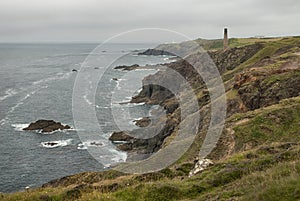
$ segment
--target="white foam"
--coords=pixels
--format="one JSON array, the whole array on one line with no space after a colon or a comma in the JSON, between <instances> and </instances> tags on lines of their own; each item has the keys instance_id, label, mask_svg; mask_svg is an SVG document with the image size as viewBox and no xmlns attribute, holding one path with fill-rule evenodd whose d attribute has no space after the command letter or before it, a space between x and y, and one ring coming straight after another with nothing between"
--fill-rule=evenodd
<instances>
[{"instance_id":1,"label":"white foam","mask_svg":"<svg viewBox=\"0 0 300 201\"><path fill-rule=\"evenodd\" d=\"M138 117L140 118L135 118L129 121L128 123L131 125L135 125L136 127L136 121L143 119L143 117Z\"/></svg>"},{"instance_id":2,"label":"white foam","mask_svg":"<svg viewBox=\"0 0 300 201\"><path fill-rule=\"evenodd\" d=\"M81 150L85 150L89 148L87 147L99 147L101 146L102 147L107 145L102 141L85 141L87 142L83 142L79 144L78 143L77 149Z\"/></svg>"},{"instance_id":3,"label":"white foam","mask_svg":"<svg viewBox=\"0 0 300 201\"><path fill-rule=\"evenodd\" d=\"M107 132L103 134L103 137L107 139L109 139L109 136L110 138L113 133L114 132L112 132Z\"/></svg>"},{"instance_id":4,"label":"white foam","mask_svg":"<svg viewBox=\"0 0 300 201\"><path fill-rule=\"evenodd\" d=\"M38 133L47 135L57 133L55 132L60 132L64 130L59 129L57 130L55 130L51 132L42 132L42 130L32 130Z\"/></svg>"},{"instance_id":5,"label":"white foam","mask_svg":"<svg viewBox=\"0 0 300 201\"><path fill-rule=\"evenodd\" d=\"M139 94L143 89L144 88L142 88L138 89L135 93L135 94Z\"/></svg>"},{"instance_id":6,"label":"white foam","mask_svg":"<svg viewBox=\"0 0 300 201\"><path fill-rule=\"evenodd\" d=\"M42 147L49 148L63 147L71 144L72 143L72 139L67 139L67 140L51 141L41 142Z\"/></svg>"},{"instance_id":7,"label":"white foam","mask_svg":"<svg viewBox=\"0 0 300 201\"><path fill-rule=\"evenodd\" d=\"M5 118L1 120L0 123L1 126L5 124L7 120L7 118Z\"/></svg>"},{"instance_id":8,"label":"white foam","mask_svg":"<svg viewBox=\"0 0 300 201\"><path fill-rule=\"evenodd\" d=\"M112 156L111 160L118 163L119 162L125 162L127 158L127 153L125 152L123 152L113 149L108 150L111 152Z\"/></svg>"},{"instance_id":9,"label":"white foam","mask_svg":"<svg viewBox=\"0 0 300 201\"><path fill-rule=\"evenodd\" d=\"M140 102L142 103L128 103L135 106L144 105L145 105L145 102Z\"/></svg>"},{"instance_id":10,"label":"white foam","mask_svg":"<svg viewBox=\"0 0 300 201\"><path fill-rule=\"evenodd\" d=\"M62 130L63 132L70 131L79 131L81 129L75 129L75 128L71 126L71 128L70 129L66 129ZM64 126L66 126L66 124L61 124Z\"/></svg>"},{"instance_id":11,"label":"white foam","mask_svg":"<svg viewBox=\"0 0 300 201\"><path fill-rule=\"evenodd\" d=\"M82 144L79 144L77 147L78 150L87 150L88 148Z\"/></svg>"},{"instance_id":12,"label":"white foam","mask_svg":"<svg viewBox=\"0 0 300 201\"><path fill-rule=\"evenodd\" d=\"M71 127L70 129L62 129L64 130L58 129L51 132L42 132L42 130L34 130L41 134L47 134L45 135L52 134L53 134L57 132L64 132L64 133L68 131L78 131L78 129L75 129ZM61 124L64 126L66 126L66 124Z\"/></svg>"},{"instance_id":13,"label":"white foam","mask_svg":"<svg viewBox=\"0 0 300 201\"><path fill-rule=\"evenodd\" d=\"M58 73L55 75L55 76L44 79L43 79L33 82L33 85L35 85L51 81L56 80L67 79L71 74L71 72L65 73L60 73L62 72Z\"/></svg>"},{"instance_id":14,"label":"white foam","mask_svg":"<svg viewBox=\"0 0 300 201\"><path fill-rule=\"evenodd\" d=\"M156 69L146 68L140 68L138 69L134 69L134 71L154 71L155 73Z\"/></svg>"},{"instance_id":15,"label":"white foam","mask_svg":"<svg viewBox=\"0 0 300 201\"><path fill-rule=\"evenodd\" d=\"M90 105L92 105L92 103L87 97L87 95L84 95L83 97L86 102Z\"/></svg>"},{"instance_id":16,"label":"white foam","mask_svg":"<svg viewBox=\"0 0 300 201\"><path fill-rule=\"evenodd\" d=\"M30 125L28 124L13 124L10 126L15 127L13 128L17 131L24 131L22 130Z\"/></svg>"},{"instance_id":17,"label":"white foam","mask_svg":"<svg viewBox=\"0 0 300 201\"><path fill-rule=\"evenodd\" d=\"M1 97L0 96L0 101L2 101L12 96L17 94L18 92L13 89L9 88L11 89L7 89L5 92L5 95Z\"/></svg>"},{"instance_id":18,"label":"white foam","mask_svg":"<svg viewBox=\"0 0 300 201\"><path fill-rule=\"evenodd\" d=\"M120 89L120 81L116 81L117 85L116 83L116 87L119 91Z\"/></svg>"},{"instance_id":19,"label":"white foam","mask_svg":"<svg viewBox=\"0 0 300 201\"><path fill-rule=\"evenodd\" d=\"M7 115L8 114L12 113L15 109L24 104L25 99L26 100L31 96L35 94L38 90L35 90L31 92L25 95L26 96L22 98L15 106L11 107L12 108L8 111Z\"/></svg>"}]
</instances>

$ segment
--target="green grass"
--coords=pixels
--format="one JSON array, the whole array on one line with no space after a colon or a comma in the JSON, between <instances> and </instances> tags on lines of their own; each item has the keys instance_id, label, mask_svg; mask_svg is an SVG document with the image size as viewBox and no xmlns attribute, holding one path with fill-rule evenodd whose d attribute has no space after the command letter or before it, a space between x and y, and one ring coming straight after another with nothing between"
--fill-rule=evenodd
<instances>
[{"instance_id":1,"label":"green grass","mask_svg":"<svg viewBox=\"0 0 300 201\"><path fill-rule=\"evenodd\" d=\"M282 81L290 79L294 79L292 78L300 76L300 70L295 70L290 72L278 74L274 74L267 77L263 80L262 85L265 85L270 86L275 83L281 81Z\"/></svg>"},{"instance_id":2,"label":"green grass","mask_svg":"<svg viewBox=\"0 0 300 201\"><path fill-rule=\"evenodd\" d=\"M229 46L232 47L240 47L253 44L256 43L269 43L281 40L283 38L233 38L229 39Z\"/></svg>"},{"instance_id":3,"label":"green grass","mask_svg":"<svg viewBox=\"0 0 300 201\"><path fill-rule=\"evenodd\" d=\"M141 180L140 176L133 177L125 180L128 184L121 187L115 191L102 192L96 185L88 191L78 187L74 186L55 188L45 188L12 194L4 195L1 200L98 200L139 201L146 200L150 201L159 200L187 200L191 199L202 200L206 200L209 198L215 198L215 200L225 200L233 197L237 197L242 200L294 200L298 197L300 192L295 190L299 187L300 173L300 145L287 143L275 143L264 145L249 151L239 153L226 160L221 161L202 173L190 178L178 176L170 178L166 177L156 180L153 176L145 180ZM278 196L284 192L284 197ZM158 173L151 173L154 175Z\"/></svg>"},{"instance_id":4,"label":"green grass","mask_svg":"<svg viewBox=\"0 0 300 201\"><path fill-rule=\"evenodd\" d=\"M283 100L278 104L245 113L236 114L226 120L226 125L231 126L234 131L233 137L235 144L234 153L228 158L215 161L214 165L201 173L190 178L186 177L193 166L193 160L198 154L203 138L202 133L196 136L196 140L189 149L177 162L168 168L157 172L140 175L128 175L112 170L96 173L83 173L63 178L43 188L32 189L27 192L19 192L12 194L0 194L0 200L7 201L15 201L24 200L29 201L42 200L46 201L73 200L133 201L176 200L267 200L283 201L288 200L300 200L300 143L300 97ZM264 48L250 59L232 71L228 72L229 77L252 65L266 57L272 57L281 48L290 45L300 45L300 38L296 37L288 38L252 39L230 39L230 47L238 47L252 44L257 42L264 43ZM268 76L262 83L267 86L283 80L290 79L294 76L300 76L299 70L294 72ZM221 49L223 44L221 40L202 41L208 49ZM238 90L231 90L226 94L228 99L234 99L238 97ZM202 100L205 95L199 88L198 99ZM240 123L240 120L248 120Z\"/></svg>"},{"instance_id":5,"label":"green grass","mask_svg":"<svg viewBox=\"0 0 300 201\"><path fill-rule=\"evenodd\" d=\"M234 89L231 90L226 93L226 96L227 100L234 99L238 98L238 90Z\"/></svg>"},{"instance_id":6,"label":"green grass","mask_svg":"<svg viewBox=\"0 0 300 201\"><path fill-rule=\"evenodd\" d=\"M300 140L300 134L299 136L300 126L300 104L295 104L295 105L284 107L280 107L276 108L272 107L258 114L248 122L244 124L234 127L236 142L238 149L242 149L242 148L245 143L254 142L256 145L259 144L278 141L285 142L296 142Z\"/></svg>"},{"instance_id":7,"label":"green grass","mask_svg":"<svg viewBox=\"0 0 300 201\"><path fill-rule=\"evenodd\" d=\"M300 45L300 39L291 37L289 38L283 38L263 39L238 39L239 42L235 42L236 44L232 46L239 46L243 44L248 45L258 42L264 45L264 48L262 49L258 52L252 57L232 70L227 71L223 76L222 75L224 81L227 81L233 78L235 74L247 68L251 67L255 67L254 63L255 64L265 58L274 56L275 53L279 50L283 48L292 47L299 45ZM274 68L278 67L278 65L282 64L282 61L278 61L278 63L273 65Z\"/></svg>"}]
</instances>

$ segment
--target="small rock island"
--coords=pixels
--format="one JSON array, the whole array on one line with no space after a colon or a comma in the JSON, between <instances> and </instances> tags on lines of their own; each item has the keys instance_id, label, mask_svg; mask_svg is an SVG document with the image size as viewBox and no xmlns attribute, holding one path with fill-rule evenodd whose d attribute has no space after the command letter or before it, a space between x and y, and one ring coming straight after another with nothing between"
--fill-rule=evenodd
<instances>
[{"instance_id":1,"label":"small rock island","mask_svg":"<svg viewBox=\"0 0 300 201\"><path fill-rule=\"evenodd\" d=\"M37 120L36 122L30 123L30 125L22 130L28 131L33 130L39 130L43 133L49 133L58 130L70 129L71 127L68 125L64 125L59 122L55 122L54 120L45 120L41 119L43 120Z\"/></svg>"}]
</instances>

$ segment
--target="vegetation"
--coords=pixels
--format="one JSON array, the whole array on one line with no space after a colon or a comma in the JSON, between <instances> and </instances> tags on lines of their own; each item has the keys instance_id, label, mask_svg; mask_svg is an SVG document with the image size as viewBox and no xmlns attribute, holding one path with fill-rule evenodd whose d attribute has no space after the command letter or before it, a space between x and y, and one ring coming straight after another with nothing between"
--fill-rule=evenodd
<instances>
[{"instance_id":1,"label":"vegetation","mask_svg":"<svg viewBox=\"0 0 300 201\"><path fill-rule=\"evenodd\" d=\"M190 148L176 163L165 169L158 172L139 175L128 175L112 170L94 173L83 173L67 177L48 183L42 187L24 192L19 192L11 194L0 194L0 200L45 200L121 200L128 201L180 200L250 200L273 201L300 200L300 105L299 86L295 86L299 77L300 37L291 37L287 38L266 38L230 39L230 48L242 48L260 42L263 46L252 57L231 69L226 69L222 77L226 80L226 97L232 105L228 105L229 114L226 120L224 131L216 148L209 157L213 159L215 164L202 172L192 177L188 177L189 172L194 166L194 160L198 153L203 138L200 132L195 141ZM221 40L207 40L197 39L197 41L202 42L207 49L218 51L222 46ZM207 92L200 87L197 96L200 103L207 104L206 99ZM247 100L253 97L258 97L259 103L257 108L248 107ZM249 97L244 97L246 92L250 94ZM217 54L227 54L222 51Z\"/></svg>"}]
</instances>

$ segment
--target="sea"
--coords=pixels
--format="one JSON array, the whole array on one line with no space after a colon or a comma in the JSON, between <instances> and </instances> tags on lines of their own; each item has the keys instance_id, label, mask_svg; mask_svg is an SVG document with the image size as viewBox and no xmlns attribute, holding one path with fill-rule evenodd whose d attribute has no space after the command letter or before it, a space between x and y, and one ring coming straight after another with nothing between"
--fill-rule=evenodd
<instances>
[{"instance_id":1,"label":"sea","mask_svg":"<svg viewBox=\"0 0 300 201\"><path fill-rule=\"evenodd\" d=\"M121 65L151 65L169 62L166 56L152 56L138 55L137 52L147 48L153 48L158 44L142 44L114 43L103 46L101 52L95 50L99 44L90 43L86 44L82 43L20 44L9 44L1 43L0 48L0 162L0 192L8 193L23 190L27 187L33 188L55 179L82 172L93 171L102 171L114 164L126 161L126 153L119 151L108 139L112 132L123 129L135 129L136 127L133 121L144 116L148 116L153 106L142 104L129 104L130 99L140 91L142 86L142 80L145 76L156 73L158 69L141 69L128 72L114 69L114 67ZM25 127L39 119L54 120L71 126L71 129L49 133L42 133L38 131L22 131ZM80 95L79 98L90 108L85 110L85 105L79 108L75 104L77 113L81 114L80 122L89 122L89 119L84 119L86 113L91 109L95 112L99 131L92 127L77 128L74 119L74 94ZM101 75L94 86L97 90L89 90L85 87L80 88L81 92L74 86L79 76ZM96 158L89 150L97 147L101 147L100 157ZM87 61L92 54L95 59L92 66L87 66ZM90 134L99 138L90 140L81 136ZM107 65L107 61L113 58L113 62ZM50 146L48 142L54 142L56 146Z\"/></svg>"}]
</instances>

